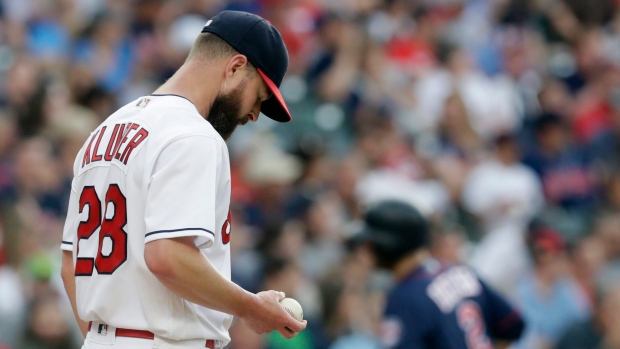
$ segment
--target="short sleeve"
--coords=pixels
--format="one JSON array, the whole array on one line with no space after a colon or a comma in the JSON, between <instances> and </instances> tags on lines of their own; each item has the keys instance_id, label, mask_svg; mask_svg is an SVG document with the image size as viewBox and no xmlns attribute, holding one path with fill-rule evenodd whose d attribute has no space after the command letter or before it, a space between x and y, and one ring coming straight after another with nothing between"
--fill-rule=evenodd
<instances>
[{"instance_id":1,"label":"short sleeve","mask_svg":"<svg viewBox=\"0 0 620 349\"><path fill-rule=\"evenodd\" d=\"M67 214L63 231L61 246L60 245L61 250L69 251L73 251L73 241L77 231L77 226L79 217L78 198L77 194L74 190L72 184Z\"/></svg>"},{"instance_id":2,"label":"short sleeve","mask_svg":"<svg viewBox=\"0 0 620 349\"><path fill-rule=\"evenodd\" d=\"M480 280L487 303L488 304L487 313L488 318L486 320L493 338L496 339L513 341L519 339L525 327L525 324L519 312L509 304L506 300L490 287Z\"/></svg>"},{"instance_id":3,"label":"short sleeve","mask_svg":"<svg viewBox=\"0 0 620 349\"><path fill-rule=\"evenodd\" d=\"M145 224L146 228L145 243L164 238L173 238L185 236L196 236L196 246L203 248L210 247L213 243L215 227L215 213L218 177L222 167L222 146L218 140L203 136L190 136L175 141L166 146L157 157L148 186L145 213Z\"/></svg>"}]
</instances>

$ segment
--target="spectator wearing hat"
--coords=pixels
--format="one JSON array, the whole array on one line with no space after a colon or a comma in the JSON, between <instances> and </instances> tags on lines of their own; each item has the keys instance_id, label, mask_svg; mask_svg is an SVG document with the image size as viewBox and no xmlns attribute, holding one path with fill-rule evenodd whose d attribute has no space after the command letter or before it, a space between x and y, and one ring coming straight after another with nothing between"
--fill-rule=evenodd
<instances>
[{"instance_id":1,"label":"spectator wearing hat","mask_svg":"<svg viewBox=\"0 0 620 349\"><path fill-rule=\"evenodd\" d=\"M569 273L565 241L562 236L548 225L543 223L532 223L526 238L526 242L533 264L532 272L517 285L517 303L528 325L526 332L519 344L519 348L525 349L546 348L555 345L562 333L574 322L587 318L590 312L589 303L586 296Z\"/></svg>"}]
</instances>

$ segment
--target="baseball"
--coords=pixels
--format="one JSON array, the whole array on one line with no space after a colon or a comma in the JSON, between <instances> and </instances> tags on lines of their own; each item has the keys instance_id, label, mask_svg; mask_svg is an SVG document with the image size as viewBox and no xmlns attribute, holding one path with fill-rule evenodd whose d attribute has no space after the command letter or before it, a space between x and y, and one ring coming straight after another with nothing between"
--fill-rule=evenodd
<instances>
[{"instance_id":1,"label":"baseball","mask_svg":"<svg viewBox=\"0 0 620 349\"><path fill-rule=\"evenodd\" d=\"M291 298L284 298L280 303L283 308L292 316L299 321L303 321L303 311L301 305L295 300Z\"/></svg>"}]
</instances>

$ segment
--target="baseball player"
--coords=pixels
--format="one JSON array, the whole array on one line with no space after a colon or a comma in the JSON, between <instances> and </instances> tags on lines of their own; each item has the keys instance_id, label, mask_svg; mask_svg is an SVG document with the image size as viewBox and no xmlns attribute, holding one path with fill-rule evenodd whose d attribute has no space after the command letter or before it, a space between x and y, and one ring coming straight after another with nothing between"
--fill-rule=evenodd
<instances>
[{"instance_id":1,"label":"baseball player","mask_svg":"<svg viewBox=\"0 0 620 349\"><path fill-rule=\"evenodd\" d=\"M427 247L429 233L426 221L417 209L407 204L396 201L384 201L369 210L365 217L365 227L355 239L368 245L376 258L378 265L391 271L397 283L388 295L381 335L385 348L412 349L491 349L519 338L525 326L519 314L500 296L479 279L468 267L459 265L445 266L429 258Z\"/></svg>"},{"instance_id":2,"label":"baseball player","mask_svg":"<svg viewBox=\"0 0 620 349\"><path fill-rule=\"evenodd\" d=\"M231 216L229 210L231 187L229 156L225 142L231 135L237 125L257 120L260 112L282 123L292 119L278 88L288 67L288 54L280 33L264 18L244 12L224 11L207 22L197 39L186 61L174 75L151 95L141 97L116 111L93 132L76 156L70 201L61 247L63 251L62 277L77 319L86 337L83 348L221 348L230 341L228 330L234 316L239 317L249 328L258 333L277 331L287 338L292 338L306 327L306 322L297 321L279 305L284 293L269 291L253 294L231 282L230 239Z\"/></svg>"}]
</instances>

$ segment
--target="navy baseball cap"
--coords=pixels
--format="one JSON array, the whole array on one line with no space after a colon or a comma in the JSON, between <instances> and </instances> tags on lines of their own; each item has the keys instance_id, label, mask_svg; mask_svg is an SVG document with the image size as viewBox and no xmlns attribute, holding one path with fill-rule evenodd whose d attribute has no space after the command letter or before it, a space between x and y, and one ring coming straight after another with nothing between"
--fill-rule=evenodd
<instances>
[{"instance_id":1,"label":"navy baseball cap","mask_svg":"<svg viewBox=\"0 0 620 349\"><path fill-rule=\"evenodd\" d=\"M261 112L267 116L279 122L287 122L292 119L291 115L279 90L280 86L288 67L289 58L287 50L281 35L275 27L261 17L250 13L238 11L222 11L208 21L202 30L202 33L209 32L218 36L240 53L246 56L255 68L274 96L261 103Z\"/></svg>"}]
</instances>

